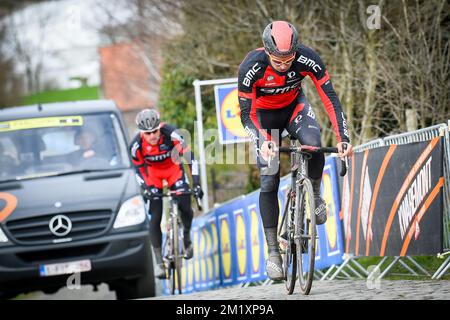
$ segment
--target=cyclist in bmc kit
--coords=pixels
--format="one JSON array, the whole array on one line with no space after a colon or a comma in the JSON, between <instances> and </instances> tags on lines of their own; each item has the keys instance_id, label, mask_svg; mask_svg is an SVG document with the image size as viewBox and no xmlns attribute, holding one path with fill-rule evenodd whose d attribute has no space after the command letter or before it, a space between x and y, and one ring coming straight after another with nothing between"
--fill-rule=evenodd
<instances>
[{"instance_id":1,"label":"cyclist in bmc kit","mask_svg":"<svg viewBox=\"0 0 450 320\"><path fill-rule=\"evenodd\" d=\"M281 142L281 132L285 129L303 145L321 146L320 130L313 110L301 88L301 82L307 75L311 78L330 118L338 141L337 147L341 158L351 154L352 150L349 140L344 113L325 66L316 52L312 49L299 43L297 31L293 25L284 21L275 21L266 26L262 36L264 47L249 52L239 68L238 83L238 93L242 124L255 144L260 175L261 191L259 201L260 209L269 255L265 265L269 278L276 280L283 280L282 262L277 239L277 230L279 211L277 194L280 180L280 175L278 163L274 166L267 164L270 157L275 156L276 146ZM326 206L320 194L321 181L325 158L323 154L315 154L308 162L308 174L312 181L315 199L317 224L323 224L326 220Z\"/></svg>"},{"instance_id":2,"label":"cyclist in bmc kit","mask_svg":"<svg viewBox=\"0 0 450 320\"><path fill-rule=\"evenodd\" d=\"M189 181L183 169L181 161L177 155L182 155L187 159L192 176L194 186L193 191L197 197L202 198L203 194L199 181L198 164L182 137L174 126L160 122L159 114L153 109L145 109L136 116L136 123L140 131L132 141L131 146L132 161L136 169L136 176L139 184L144 191L144 197L150 200L149 214L151 215L150 230L150 236L157 264L155 272L156 277L164 279L166 275L161 253L162 240L161 223L163 207L161 198L154 195L163 193L163 180L167 181L169 190L184 192L189 190ZM190 195L179 195L178 201L181 219L183 223L185 259L190 259L193 255L192 243L190 239L190 232L193 214Z\"/></svg>"}]
</instances>

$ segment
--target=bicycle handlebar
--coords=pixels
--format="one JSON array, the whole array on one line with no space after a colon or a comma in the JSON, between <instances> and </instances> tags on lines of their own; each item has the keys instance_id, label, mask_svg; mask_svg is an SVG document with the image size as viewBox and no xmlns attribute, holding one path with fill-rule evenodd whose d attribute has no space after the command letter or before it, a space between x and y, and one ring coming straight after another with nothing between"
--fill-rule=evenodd
<instances>
[{"instance_id":1,"label":"bicycle handlebar","mask_svg":"<svg viewBox=\"0 0 450 320\"><path fill-rule=\"evenodd\" d=\"M164 193L151 193L147 195L151 198L168 197L175 196L187 195L191 195L195 194L191 191L185 191L181 192L173 191L171 189L171 191Z\"/></svg>"},{"instance_id":2,"label":"bicycle handlebar","mask_svg":"<svg viewBox=\"0 0 450 320\"><path fill-rule=\"evenodd\" d=\"M301 145L303 146L295 147L279 147L278 150L281 153L338 153L338 149L335 147L319 147L309 146ZM347 166L346 161L341 159L341 167L340 176L345 176L347 172Z\"/></svg>"},{"instance_id":3,"label":"bicycle handlebar","mask_svg":"<svg viewBox=\"0 0 450 320\"><path fill-rule=\"evenodd\" d=\"M197 206L200 212L201 210L202 212L203 208L201 202L199 198L192 190L184 191L181 192L177 191L169 190L168 192L164 193L147 193L146 196L147 198L152 199L166 197L176 196L189 195L193 195L196 200Z\"/></svg>"},{"instance_id":4,"label":"bicycle handlebar","mask_svg":"<svg viewBox=\"0 0 450 320\"><path fill-rule=\"evenodd\" d=\"M338 149L335 147L322 147L304 146L300 146L298 147L280 147L279 146L278 151L284 153L293 153L291 152L298 153L338 153Z\"/></svg>"}]
</instances>

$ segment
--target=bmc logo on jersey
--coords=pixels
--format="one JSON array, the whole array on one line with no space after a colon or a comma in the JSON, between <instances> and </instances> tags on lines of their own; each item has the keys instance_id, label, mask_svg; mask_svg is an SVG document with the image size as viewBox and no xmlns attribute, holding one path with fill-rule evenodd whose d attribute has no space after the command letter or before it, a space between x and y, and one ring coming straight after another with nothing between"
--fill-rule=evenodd
<instances>
[{"instance_id":1,"label":"bmc logo on jersey","mask_svg":"<svg viewBox=\"0 0 450 320\"><path fill-rule=\"evenodd\" d=\"M314 60L304 57L306 56L300 55L299 59L297 61L310 67L316 72L317 72L322 69L319 64L317 64Z\"/></svg>"},{"instance_id":2,"label":"bmc logo on jersey","mask_svg":"<svg viewBox=\"0 0 450 320\"><path fill-rule=\"evenodd\" d=\"M266 94L281 94L286 93L295 89L299 86L301 82L299 81L297 82L292 84L284 87L272 88L261 88L260 91Z\"/></svg>"},{"instance_id":3,"label":"bmc logo on jersey","mask_svg":"<svg viewBox=\"0 0 450 320\"><path fill-rule=\"evenodd\" d=\"M165 160L171 157L171 153L170 151L165 153L164 154L152 156L146 156L145 159L149 162L160 162Z\"/></svg>"},{"instance_id":4,"label":"bmc logo on jersey","mask_svg":"<svg viewBox=\"0 0 450 320\"><path fill-rule=\"evenodd\" d=\"M256 67L258 66L258 62L256 63L255 63L251 69L247 72L243 81L243 84L248 87L250 87L251 80L252 80L257 71L258 71L262 68L260 67Z\"/></svg>"}]
</instances>

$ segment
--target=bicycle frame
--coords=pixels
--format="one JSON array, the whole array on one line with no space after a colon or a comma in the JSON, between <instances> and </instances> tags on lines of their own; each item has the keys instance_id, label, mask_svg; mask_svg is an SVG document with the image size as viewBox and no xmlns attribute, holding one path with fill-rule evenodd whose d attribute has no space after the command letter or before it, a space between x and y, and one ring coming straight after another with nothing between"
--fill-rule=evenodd
<instances>
[{"instance_id":1,"label":"bicycle frame","mask_svg":"<svg viewBox=\"0 0 450 320\"><path fill-rule=\"evenodd\" d=\"M182 287L181 274L183 254L183 250L179 243L184 243L183 238L183 233L182 231L184 226L180 220L178 212L178 199L174 196L178 193L171 191L165 196L169 197L170 208L169 211L169 218L167 222L168 231L167 229L168 241L163 245L167 246L167 256L164 257L168 265L169 279L169 285L171 294L175 294L175 288L178 287L178 293L182 295ZM163 251L164 253L165 248L164 246Z\"/></svg>"},{"instance_id":2,"label":"bicycle frame","mask_svg":"<svg viewBox=\"0 0 450 320\"><path fill-rule=\"evenodd\" d=\"M173 247L174 235L171 231L173 227L173 225L174 219L178 225L182 225L182 223L180 223L178 212L178 201L173 196L169 196L170 209L169 210L169 217L166 224L167 234L168 238L170 241L168 244L166 239L165 245L169 245L169 247L170 255L166 258L168 258L170 263L172 263L174 258L173 251L172 253ZM182 241L183 239L183 232L180 232L179 236ZM163 248L163 253L164 251L164 246ZM178 230L182 230L182 227L181 229Z\"/></svg>"},{"instance_id":3,"label":"bicycle frame","mask_svg":"<svg viewBox=\"0 0 450 320\"><path fill-rule=\"evenodd\" d=\"M287 194L287 198L285 210L282 212L287 213L288 205L291 204L290 210L296 209L292 205L293 202L290 199L291 191L295 189L297 182L301 183L301 180L307 177L308 167L308 160L311 156L310 154L304 153L299 154L292 152L290 153L291 169L291 184ZM290 142L290 147L295 149L296 145L296 139L291 137ZM281 221L279 233L283 224L287 214L284 214ZM297 170L300 168L300 171Z\"/></svg>"}]
</instances>

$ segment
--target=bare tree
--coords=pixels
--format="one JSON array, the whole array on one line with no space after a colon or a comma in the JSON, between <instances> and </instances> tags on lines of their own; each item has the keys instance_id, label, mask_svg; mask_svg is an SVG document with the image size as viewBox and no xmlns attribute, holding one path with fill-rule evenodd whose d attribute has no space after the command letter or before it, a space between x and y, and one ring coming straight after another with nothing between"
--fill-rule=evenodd
<instances>
[{"instance_id":1,"label":"bare tree","mask_svg":"<svg viewBox=\"0 0 450 320\"><path fill-rule=\"evenodd\" d=\"M0 54L0 108L8 106L16 105L20 102L20 98L23 93L22 80L15 72L14 67L14 60L6 58L3 54ZM2 24L0 24L0 43L3 43L3 39L5 38L5 26ZM4 49L0 47L0 53Z\"/></svg>"},{"instance_id":2,"label":"bare tree","mask_svg":"<svg viewBox=\"0 0 450 320\"><path fill-rule=\"evenodd\" d=\"M24 34L22 27L25 23L29 23L31 13L24 10L16 10L3 20L6 25L6 43L11 57L14 57L15 66L22 66L26 85L26 93L32 93L42 91L42 74L44 67L43 63L45 54L45 49L41 46L44 42L46 31L50 18L50 14L40 11L39 16L33 15L33 37Z\"/></svg>"},{"instance_id":3,"label":"bare tree","mask_svg":"<svg viewBox=\"0 0 450 320\"><path fill-rule=\"evenodd\" d=\"M17 62L13 53L12 55L9 40L9 25L6 18L12 14L17 10L37 1L23 1L5 0L0 3L0 83L0 108L7 106L17 105L21 103L21 98L24 93L23 82L23 77L17 73L16 66Z\"/></svg>"},{"instance_id":4,"label":"bare tree","mask_svg":"<svg viewBox=\"0 0 450 320\"><path fill-rule=\"evenodd\" d=\"M161 70L161 60L164 55L161 51L164 45L168 40L181 32L181 27L178 23L180 11L179 12L180 1L135 0L128 1L120 0L115 0L105 3L99 3L101 10L107 15L109 23L103 26L99 31L108 39L111 44L123 42L129 43L140 58L151 76L148 80L150 83L159 85L162 79ZM118 19L116 14L117 8L126 8L131 13L125 23Z\"/></svg>"},{"instance_id":5,"label":"bare tree","mask_svg":"<svg viewBox=\"0 0 450 320\"><path fill-rule=\"evenodd\" d=\"M389 45L389 49L383 52L383 62L381 66L384 75L380 81L384 82L382 99L384 104L389 106L391 113L397 124L398 132L406 131L406 115L408 110L414 111L418 119L419 127L424 127L441 122L445 122L450 117L449 96L450 89L449 78L450 63L449 36L450 25L449 20L449 5L446 1L436 0L423 3L416 0L413 4L403 1L392 8L390 12L395 11L404 23L396 23L395 17L387 15L382 16L386 26L390 32L390 36L385 38L383 46Z\"/></svg>"},{"instance_id":6,"label":"bare tree","mask_svg":"<svg viewBox=\"0 0 450 320\"><path fill-rule=\"evenodd\" d=\"M324 61L331 61L328 65L333 82L339 95L346 114L353 143L358 144L383 135L407 131L407 114L417 117L417 127L424 127L444 121L450 117L448 102L449 85L448 81L449 59L448 37L449 31L449 6L445 1L411 2L379 2L382 18L381 29L369 30L366 24L367 16L366 9L372 2L361 1L319 1L322 10L315 12L313 23L319 31L312 34L303 28L302 33L308 32L308 39L313 39L313 47L319 50ZM331 130L326 127L325 113L321 112L319 121L324 129L323 140L328 141L332 140ZM313 104L319 103L312 95Z\"/></svg>"}]
</instances>

